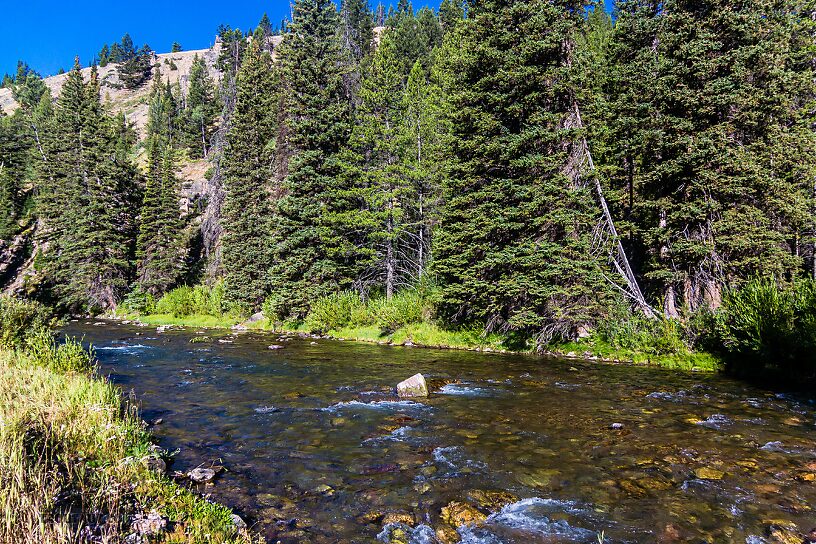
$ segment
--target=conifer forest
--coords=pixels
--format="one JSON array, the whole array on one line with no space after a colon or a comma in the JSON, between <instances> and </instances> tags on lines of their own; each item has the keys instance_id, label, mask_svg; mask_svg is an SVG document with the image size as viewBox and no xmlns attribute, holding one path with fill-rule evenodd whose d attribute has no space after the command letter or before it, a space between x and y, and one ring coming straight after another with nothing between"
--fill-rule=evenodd
<instances>
[{"instance_id":1,"label":"conifer forest","mask_svg":"<svg viewBox=\"0 0 816 544\"><path fill-rule=\"evenodd\" d=\"M171 84L174 62L159 62L148 44L139 48L128 35L81 65L79 58L56 95L24 61L2 82L20 106L0 118L0 232L8 257L2 279L8 292L40 300L71 314L151 313L164 296L181 288L218 292L209 314L247 317L260 311L274 323L309 323L319 332L354 322L348 307L400 300L416 317L442 328L503 335L507 344L541 350L594 336L613 348L708 351L751 353L763 362L794 348L808 374L815 370L816 333L809 316L816 313L816 2L811 0L701 1L618 0L611 11L590 0L444 1L438 9L415 9L408 1L372 10L364 0L296 0L289 19L274 26L266 16L249 32L221 25L210 59L196 55L188 76ZM117 88L144 89L148 118L139 131L125 112L112 106L98 71L115 65ZM203 196L183 204L181 169L203 163ZM764 296L773 298L784 323L743 323L747 312L761 321ZM798 332L784 342L768 331L775 327Z\"/></svg>"}]
</instances>

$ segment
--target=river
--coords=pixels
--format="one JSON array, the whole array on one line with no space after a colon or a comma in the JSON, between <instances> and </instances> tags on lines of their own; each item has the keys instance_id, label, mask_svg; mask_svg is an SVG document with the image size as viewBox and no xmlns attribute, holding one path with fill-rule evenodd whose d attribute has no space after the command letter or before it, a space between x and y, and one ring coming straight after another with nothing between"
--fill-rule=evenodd
<instances>
[{"instance_id":1,"label":"river","mask_svg":"<svg viewBox=\"0 0 816 544\"><path fill-rule=\"evenodd\" d=\"M607 543L698 542L765 542L769 524L796 523L801 531L816 525L816 416L812 400L760 389L715 374L696 374L641 367L507 355L385 346L255 333L168 331L112 323L74 322L63 330L95 346L101 373L138 398L145 421L164 420L152 428L161 447L178 452L170 470L185 472L199 465L227 468L213 484L199 485L198 490L235 509L271 542L388 542L398 528L414 543L434 543L442 508L454 501L474 506L489 516L485 521L456 528L464 543L596 543L602 530ZM395 384L421 371L433 386L430 398L409 402L395 398Z\"/></svg>"}]
</instances>

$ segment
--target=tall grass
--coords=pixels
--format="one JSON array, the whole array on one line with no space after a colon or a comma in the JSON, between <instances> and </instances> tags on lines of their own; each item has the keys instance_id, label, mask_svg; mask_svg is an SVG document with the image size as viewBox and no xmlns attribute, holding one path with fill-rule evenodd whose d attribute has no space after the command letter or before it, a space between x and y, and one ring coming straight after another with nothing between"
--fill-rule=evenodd
<instances>
[{"instance_id":1,"label":"tall grass","mask_svg":"<svg viewBox=\"0 0 816 544\"><path fill-rule=\"evenodd\" d=\"M389 333L409 325L422 323L431 319L433 311L431 295L419 289L408 289L395 294L392 298L378 297L364 301L356 292L346 291L320 298L314 302L304 324L309 331L323 333L351 328L377 327L381 333Z\"/></svg>"},{"instance_id":2,"label":"tall grass","mask_svg":"<svg viewBox=\"0 0 816 544\"><path fill-rule=\"evenodd\" d=\"M783 378L813 380L816 376L816 280L802 280L784 289L771 279L755 279L738 289L726 291L722 306L712 318L712 334L708 340L710 348L719 351L723 356L730 371L738 375L754 376L766 374L772 374Z\"/></svg>"},{"instance_id":3,"label":"tall grass","mask_svg":"<svg viewBox=\"0 0 816 544\"><path fill-rule=\"evenodd\" d=\"M191 286L181 286L167 293L156 303L154 313L161 314L168 314L178 317L182 317L194 315L208 315L218 317L222 316L226 311L223 282L220 281L211 286L203 285Z\"/></svg>"},{"instance_id":4,"label":"tall grass","mask_svg":"<svg viewBox=\"0 0 816 544\"><path fill-rule=\"evenodd\" d=\"M175 529L150 541L231 543L250 542L250 535L233 527L230 510L199 498L159 474L150 471L139 459L151 454L150 437L132 404L124 403L117 388L94 374L95 365L92 352L86 351L79 342L70 340L58 345L49 331L39 327L21 332L17 318L0 320L0 336L20 338L13 348L6 345L0 347L0 544L92 542L124 542L135 514L154 511L175 523ZM48 313L30 304L28 308L33 314ZM7 307L16 303L0 299Z\"/></svg>"}]
</instances>

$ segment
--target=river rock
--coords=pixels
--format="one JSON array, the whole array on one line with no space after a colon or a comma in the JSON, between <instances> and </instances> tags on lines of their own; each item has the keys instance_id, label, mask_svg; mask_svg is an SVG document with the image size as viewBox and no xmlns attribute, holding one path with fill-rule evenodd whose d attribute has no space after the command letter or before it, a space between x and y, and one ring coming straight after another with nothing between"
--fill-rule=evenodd
<instances>
[{"instance_id":1,"label":"river rock","mask_svg":"<svg viewBox=\"0 0 816 544\"><path fill-rule=\"evenodd\" d=\"M508 505L519 501L519 497L511 493L504 491L477 490L469 490L466 496L481 507L493 511L497 511Z\"/></svg>"},{"instance_id":2,"label":"river rock","mask_svg":"<svg viewBox=\"0 0 816 544\"><path fill-rule=\"evenodd\" d=\"M211 482L215 478L216 474L215 470L208 468L203 468L199 467L192 470L187 474L190 479L194 482L199 483L204 483Z\"/></svg>"},{"instance_id":3,"label":"river rock","mask_svg":"<svg viewBox=\"0 0 816 544\"><path fill-rule=\"evenodd\" d=\"M463 502L453 501L441 509L441 519L448 524L455 527L472 524L479 524L488 517L471 505Z\"/></svg>"},{"instance_id":4,"label":"river rock","mask_svg":"<svg viewBox=\"0 0 816 544\"><path fill-rule=\"evenodd\" d=\"M233 525L239 530L246 529L247 525L245 521L238 515L233 513L232 515L231 513L231 520Z\"/></svg>"},{"instance_id":5,"label":"river rock","mask_svg":"<svg viewBox=\"0 0 816 544\"><path fill-rule=\"evenodd\" d=\"M704 480L721 480L725 474L723 472L712 468L706 467L696 468L694 472L696 478Z\"/></svg>"},{"instance_id":6,"label":"river rock","mask_svg":"<svg viewBox=\"0 0 816 544\"><path fill-rule=\"evenodd\" d=\"M271 344L273 345L269 345L268 348L270 350L276 350L283 349L284 346L275 344Z\"/></svg>"},{"instance_id":7,"label":"river rock","mask_svg":"<svg viewBox=\"0 0 816 544\"><path fill-rule=\"evenodd\" d=\"M167 520L155 511L147 514L136 514L131 525L131 530L140 535L157 535L165 530L167 525Z\"/></svg>"},{"instance_id":8,"label":"river rock","mask_svg":"<svg viewBox=\"0 0 816 544\"><path fill-rule=\"evenodd\" d=\"M800 544L806 542L801 534L797 530L797 526L791 523L784 526L780 525L773 525L769 526L766 532L771 542L775 544Z\"/></svg>"},{"instance_id":9,"label":"river rock","mask_svg":"<svg viewBox=\"0 0 816 544\"><path fill-rule=\"evenodd\" d=\"M148 455L141 458L140 463L145 466L149 470L159 474L163 474L167 469L165 461L161 458L155 455Z\"/></svg>"},{"instance_id":10,"label":"river rock","mask_svg":"<svg viewBox=\"0 0 816 544\"><path fill-rule=\"evenodd\" d=\"M397 386L397 392L399 397L403 398L426 397L428 396L428 389L427 384L423 375L419 373L401 382Z\"/></svg>"},{"instance_id":11,"label":"river rock","mask_svg":"<svg viewBox=\"0 0 816 544\"><path fill-rule=\"evenodd\" d=\"M395 524L399 523L404 524L409 526L413 526L415 522L413 515L408 513L402 512L389 512L384 515L382 522L383 525Z\"/></svg>"},{"instance_id":12,"label":"river rock","mask_svg":"<svg viewBox=\"0 0 816 544\"><path fill-rule=\"evenodd\" d=\"M624 424L623 423L615 422L610 425L610 429L615 430L620 430L624 428Z\"/></svg>"},{"instance_id":13,"label":"river rock","mask_svg":"<svg viewBox=\"0 0 816 544\"><path fill-rule=\"evenodd\" d=\"M437 527L435 531L435 535L440 544L456 544L460 542L461 538L459 534L451 525L444 524Z\"/></svg>"}]
</instances>

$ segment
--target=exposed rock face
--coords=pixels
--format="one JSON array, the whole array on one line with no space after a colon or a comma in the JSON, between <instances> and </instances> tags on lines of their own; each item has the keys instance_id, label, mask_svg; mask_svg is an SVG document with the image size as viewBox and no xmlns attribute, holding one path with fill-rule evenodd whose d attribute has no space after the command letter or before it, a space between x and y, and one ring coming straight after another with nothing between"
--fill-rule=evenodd
<instances>
[{"instance_id":1,"label":"exposed rock face","mask_svg":"<svg viewBox=\"0 0 816 544\"><path fill-rule=\"evenodd\" d=\"M151 512L147 515L141 514L137 514L131 525L131 530L140 535L157 535L165 530L167 524L167 520L159 514L155 512Z\"/></svg>"},{"instance_id":2,"label":"exposed rock face","mask_svg":"<svg viewBox=\"0 0 816 544\"><path fill-rule=\"evenodd\" d=\"M397 385L397 392L399 397L403 398L426 397L428 396L428 388L424 376L421 374L416 374Z\"/></svg>"}]
</instances>

